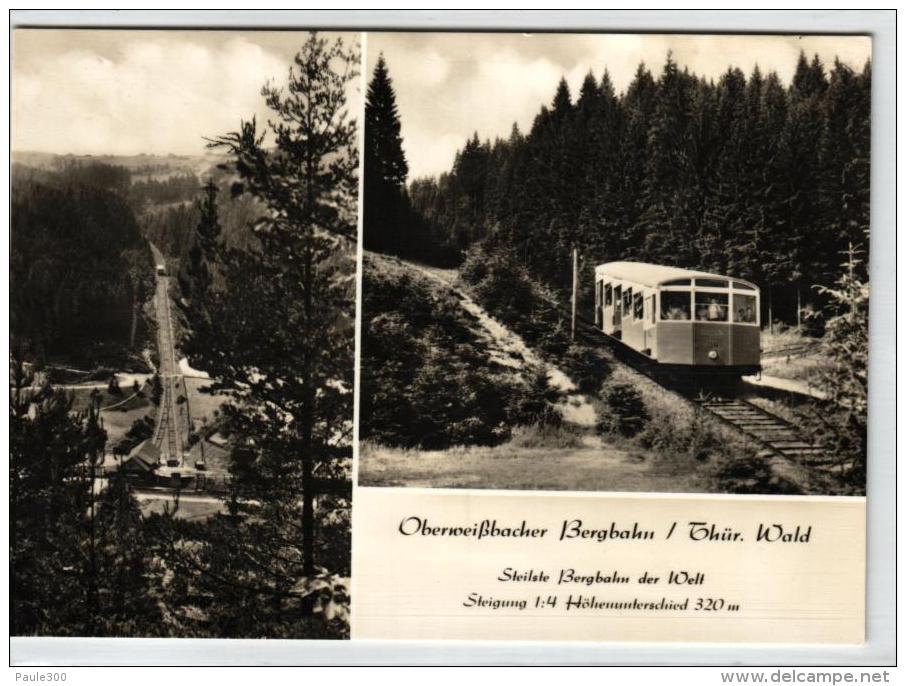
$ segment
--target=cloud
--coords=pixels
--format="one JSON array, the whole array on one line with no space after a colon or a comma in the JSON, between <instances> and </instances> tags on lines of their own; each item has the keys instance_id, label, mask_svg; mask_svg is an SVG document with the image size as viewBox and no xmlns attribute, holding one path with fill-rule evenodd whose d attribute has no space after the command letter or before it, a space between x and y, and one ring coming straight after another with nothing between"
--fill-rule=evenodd
<instances>
[{"instance_id":1,"label":"cloud","mask_svg":"<svg viewBox=\"0 0 906 686\"><path fill-rule=\"evenodd\" d=\"M306 34L281 34L274 39L267 33L174 32L105 32L104 40L74 39L69 47L66 40L53 41L45 34L19 36L14 44L13 102L13 149L56 152L128 154L145 153L195 153L203 151L206 138L237 129L240 120L255 115L262 124L268 116L260 90L269 79L283 84L293 55L305 39Z\"/></svg>"}]
</instances>

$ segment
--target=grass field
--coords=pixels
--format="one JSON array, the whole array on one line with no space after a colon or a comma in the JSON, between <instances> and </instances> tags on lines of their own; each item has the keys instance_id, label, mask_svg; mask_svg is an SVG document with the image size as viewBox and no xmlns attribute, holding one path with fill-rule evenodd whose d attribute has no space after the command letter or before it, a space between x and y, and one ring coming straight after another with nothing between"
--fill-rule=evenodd
<instances>
[{"instance_id":1,"label":"grass field","mask_svg":"<svg viewBox=\"0 0 906 686\"><path fill-rule=\"evenodd\" d=\"M134 397L114 409L103 411L100 415L107 434L107 442L108 448L121 440L135 421L140 419L146 415L155 413L155 409L148 397L150 391L146 385L144 391L144 396ZM72 395L74 400L73 407L74 411L86 411L91 402L91 388L77 389L67 389ZM119 403L131 395L131 389L124 390L123 395L114 395L109 393L104 389L99 389L102 407Z\"/></svg>"},{"instance_id":2,"label":"grass field","mask_svg":"<svg viewBox=\"0 0 906 686\"><path fill-rule=\"evenodd\" d=\"M398 486L444 488L479 488L517 490L625 491L630 492L648 491L669 493L692 492L706 492L712 490L711 479L700 470L690 470L686 460L651 460L641 452L599 447L563 448L517 448L507 444L490 448L476 447L453 448L443 451L421 451L363 446L359 464L359 486Z\"/></svg>"},{"instance_id":3,"label":"grass field","mask_svg":"<svg viewBox=\"0 0 906 686\"><path fill-rule=\"evenodd\" d=\"M177 519L204 519L214 515L223 510L223 502L213 497L194 497L189 494L181 497L176 514ZM138 497L140 511L146 516L152 513L161 513L168 507L172 513L174 506L174 500L170 497L148 497L139 493Z\"/></svg>"},{"instance_id":4,"label":"grass field","mask_svg":"<svg viewBox=\"0 0 906 686\"><path fill-rule=\"evenodd\" d=\"M605 447L590 441L586 446L567 448L525 448L510 444L493 447L458 447L443 451L421 451L385 448L371 445L361 446L358 482L363 486L390 486L534 490L567 490L623 492L712 492L715 487L713 477L700 466L691 470L688 458L656 459L640 450Z\"/></svg>"}]
</instances>

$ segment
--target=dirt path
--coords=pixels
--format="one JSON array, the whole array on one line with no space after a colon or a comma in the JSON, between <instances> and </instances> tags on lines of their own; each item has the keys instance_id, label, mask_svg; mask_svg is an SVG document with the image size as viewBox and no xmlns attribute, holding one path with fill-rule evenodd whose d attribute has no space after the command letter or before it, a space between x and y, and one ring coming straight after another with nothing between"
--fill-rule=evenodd
<instances>
[{"instance_id":1,"label":"dirt path","mask_svg":"<svg viewBox=\"0 0 906 686\"><path fill-rule=\"evenodd\" d=\"M458 272L453 269L443 269L407 262L410 267L425 276L444 285L457 296L463 308L477 319L492 342L492 359L507 366L517 368L526 363L546 367L549 384L564 394L564 399L559 403L558 408L564 420L569 423L588 428L594 427L597 422L597 415L593 406L586 395L576 392L577 386L561 369L544 361L534 353L519 335L509 329L494 318L465 292L457 286Z\"/></svg>"}]
</instances>

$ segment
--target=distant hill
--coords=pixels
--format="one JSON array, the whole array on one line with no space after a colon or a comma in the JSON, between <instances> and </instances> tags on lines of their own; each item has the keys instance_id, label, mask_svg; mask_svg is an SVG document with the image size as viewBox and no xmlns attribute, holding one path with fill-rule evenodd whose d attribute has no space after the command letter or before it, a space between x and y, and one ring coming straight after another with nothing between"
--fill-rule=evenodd
<instances>
[{"instance_id":1,"label":"distant hill","mask_svg":"<svg viewBox=\"0 0 906 686\"><path fill-rule=\"evenodd\" d=\"M148 154L128 155L84 155L58 154L30 151L12 151L12 162L33 167L48 169L56 169L71 163L100 163L127 168L135 181L151 178L158 180L175 175L192 174L200 177L212 175L217 165L227 161L227 156L214 152L208 152L197 155L177 155L173 154L163 155Z\"/></svg>"}]
</instances>

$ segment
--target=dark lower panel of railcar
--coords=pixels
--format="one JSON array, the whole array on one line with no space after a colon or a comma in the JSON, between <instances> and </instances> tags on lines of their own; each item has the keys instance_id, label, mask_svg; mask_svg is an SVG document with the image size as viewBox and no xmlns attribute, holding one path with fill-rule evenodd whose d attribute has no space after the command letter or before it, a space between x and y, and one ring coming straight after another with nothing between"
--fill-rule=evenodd
<instances>
[{"instance_id":1,"label":"dark lower panel of railcar","mask_svg":"<svg viewBox=\"0 0 906 686\"><path fill-rule=\"evenodd\" d=\"M759 374L761 370L760 364L717 365L713 364L701 365L692 364L662 363L641 352L630 347L618 338L601 332L618 358L654 378L659 382L674 387L684 387L695 386L703 388L712 388L735 384L741 377Z\"/></svg>"}]
</instances>

